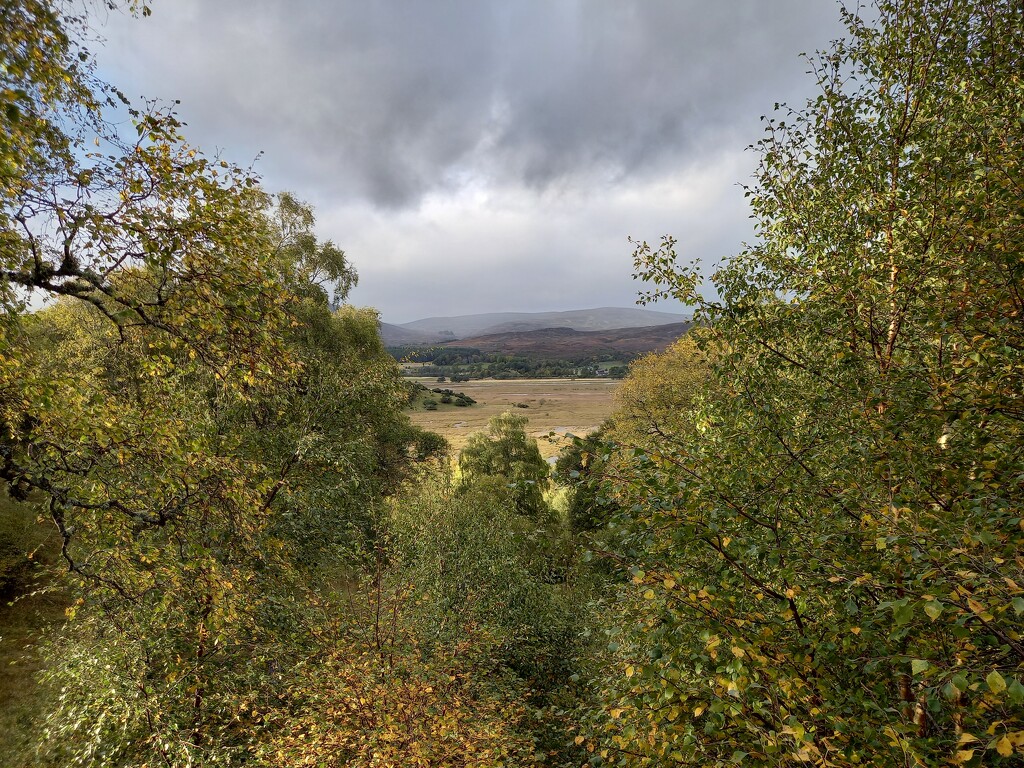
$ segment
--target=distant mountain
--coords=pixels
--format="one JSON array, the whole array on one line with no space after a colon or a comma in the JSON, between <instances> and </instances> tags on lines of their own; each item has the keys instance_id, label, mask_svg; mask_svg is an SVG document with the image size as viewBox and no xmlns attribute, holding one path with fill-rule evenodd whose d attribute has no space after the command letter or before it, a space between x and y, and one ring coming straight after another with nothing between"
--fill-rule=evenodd
<instances>
[{"instance_id":1,"label":"distant mountain","mask_svg":"<svg viewBox=\"0 0 1024 768\"><path fill-rule=\"evenodd\" d=\"M565 328L580 331L593 331L645 327L679 323L689 321L689 316L638 308L623 308L605 307L592 309L536 313L492 313L446 317L432 317L390 327L420 334L437 339L448 333L448 338L462 339L490 334L529 331L554 328Z\"/></svg>"},{"instance_id":2,"label":"distant mountain","mask_svg":"<svg viewBox=\"0 0 1024 768\"><path fill-rule=\"evenodd\" d=\"M683 322L650 326L593 331L580 331L569 328L549 328L517 332L509 332L468 337L437 345L443 347L448 346L473 348L485 353L502 354L540 359L554 359L573 360L605 355L628 357L663 350L690 329L691 322Z\"/></svg>"},{"instance_id":3,"label":"distant mountain","mask_svg":"<svg viewBox=\"0 0 1024 768\"><path fill-rule=\"evenodd\" d=\"M449 341L453 340L453 335L426 332L381 322L379 326L381 338L385 346L429 346L441 341Z\"/></svg>"}]
</instances>

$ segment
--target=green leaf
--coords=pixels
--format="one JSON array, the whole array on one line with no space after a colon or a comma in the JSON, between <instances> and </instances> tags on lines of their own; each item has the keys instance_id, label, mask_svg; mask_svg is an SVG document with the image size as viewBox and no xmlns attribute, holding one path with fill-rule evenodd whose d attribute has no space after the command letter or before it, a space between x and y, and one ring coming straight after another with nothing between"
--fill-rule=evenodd
<instances>
[{"instance_id":1,"label":"green leaf","mask_svg":"<svg viewBox=\"0 0 1024 768\"><path fill-rule=\"evenodd\" d=\"M1024 686L1017 679L1013 679L1009 685L1007 691L1009 698L1013 703L1018 704L1024 703Z\"/></svg>"},{"instance_id":2,"label":"green leaf","mask_svg":"<svg viewBox=\"0 0 1024 768\"><path fill-rule=\"evenodd\" d=\"M930 664L927 660L917 659L913 659L911 662L912 673L916 675L921 673L930 668Z\"/></svg>"},{"instance_id":3,"label":"green leaf","mask_svg":"<svg viewBox=\"0 0 1024 768\"><path fill-rule=\"evenodd\" d=\"M943 604L938 601L929 601L924 604L924 611L929 618L933 621L937 619L942 612L944 607Z\"/></svg>"},{"instance_id":4,"label":"green leaf","mask_svg":"<svg viewBox=\"0 0 1024 768\"><path fill-rule=\"evenodd\" d=\"M986 681L990 689L995 693L1002 693L1007 687L1005 680L998 671L994 670L986 677Z\"/></svg>"},{"instance_id":5,"label":"green leaf","mask_svg":"<svg viewBox=\"0 0 1024 768\"><path fill-rule=\"evenodd\" d=\"M913 619L913 607L908 604L894 606L894 619L897 625L900 626L907 624Z\"/></svg>"}]
</instances>

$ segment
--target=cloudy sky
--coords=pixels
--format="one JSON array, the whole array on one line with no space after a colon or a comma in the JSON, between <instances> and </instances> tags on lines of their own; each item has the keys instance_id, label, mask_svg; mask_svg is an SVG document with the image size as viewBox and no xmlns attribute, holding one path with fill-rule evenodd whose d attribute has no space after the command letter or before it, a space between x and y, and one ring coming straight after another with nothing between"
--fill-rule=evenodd
<instances>
[{"instance_id":1,"label":"cloudy sky","mask_svg":"<svg viewBox=\"0 0 1024 768\"><path fill-rule=\"evenodd\" d=\"M834 0L267 0L157 0L150 18L136 20L115 12L97 23L107 42L99 57L103 75L130 96L178 100L190 142L244 166L253 162L269 190L289 190L316 207L319 234L345 249L361 278L351 302L377 307L387 322L491 311L538 311L633 305L637 294L627 236L651 241L672 232L686 258L699 257L706 264L737 251L751 232L740 184L748 180L757 158L744 148L760 137L760 118L778 101L801 104L815 87L798 53L824 47L841 32Z\"/></svg>"}]
</instances>

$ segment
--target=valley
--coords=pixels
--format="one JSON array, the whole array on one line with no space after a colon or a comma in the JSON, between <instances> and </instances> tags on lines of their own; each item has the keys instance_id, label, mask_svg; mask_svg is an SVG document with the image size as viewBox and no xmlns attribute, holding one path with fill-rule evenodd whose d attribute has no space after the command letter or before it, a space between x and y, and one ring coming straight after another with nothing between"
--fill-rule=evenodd
<instances>
[{"instance_id":1,"label":"valley","mask_svg":"<svg viewBox=\"0 0 1024 768\"><path fill-rule=\"evenodd\" d=\"M439 406L438 410L414 410L409 415L415 425L442 435L448 440L455 455L465 446L471 434L486 430L488 421L494 415L510 410L529 417L528 435L535 438L543 456L548 459L556 456L562 448L571 442L571 435L582 435L599 427L613 412L620 382L608 379L547 379L477 380L455 384L441 384L430 378L414 378L428 388L441 387L464 393L477 401L472 407ZM517 403L528 407L517 407Z\"/></svg>"}]
</instances>

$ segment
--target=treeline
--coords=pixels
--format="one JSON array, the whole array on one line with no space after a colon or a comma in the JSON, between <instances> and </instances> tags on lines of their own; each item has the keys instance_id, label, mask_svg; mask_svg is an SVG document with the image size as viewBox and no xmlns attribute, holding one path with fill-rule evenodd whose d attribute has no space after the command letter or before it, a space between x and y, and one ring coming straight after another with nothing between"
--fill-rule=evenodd
<instances>
[{"instance_id":1,"label":"treeline","mask_svg":"<svg viewBox=\"0 0 1024 768\"><path fill-rule=\"evenodd\" d=\"M495 356L491 354L486 354L475 348L461 347L432 347L426 348L418 346L390 346L386 349L398 362L433 363L438 366L468 365L491 362Z\"/></svg>"},{"instance_id":2,"label":"treeline","mask_svg":"<svg viewBox=\"0 0 1024 768\"><path fill-rule=\"evenodd\" d=\"M624 361L609 354L584 356L577 358L558 359L538 358L480 352L476 349L451 347L426 349L417 347L388 347L388 353L400 363L420 363L415 370L421 376L442 376L457 381L484 378L504 379L525 378L562 378L604 376L623 378L627 373L629 360Z\"/></svg>"},{"instance_id":3,"label":"treeline","mask_svg":"<svg viewBox=\"0 0 1024 768\"><path fill-rule=\"evenodd\" d=\"M614 418L561 455L553 480L520 415L501 414L467 444L453 473L443 440L412 427L402 412L410 391L379 339L374 313L337 307L356 278L340 249L316 239L312 212L290 196L268 196L247 172L210 161L183 143L173 114L134 111L137 137L110 135L99 111L107 93L87 69L87 20L60 15L44 2L16 2L4 25L7 140L0 148L13 180L2 185L4 303L0 326L0 474L13 501L0 505L3 567L28 590L15 546L26 503L45 519L56 564L47 571L70 604L66 626L45 633L38 707L3 742L4 765L489 766L813 766L1018 765L1024 755L1024 259L1023 10L1015 3L952 0L878 0L869 21L847 12L848 37L811 61L822 96L767 123L758 175L748 191L760 239L716 271L711 291L677 261L672 239L635 249L639 276L698 309L696 329L664 353L633 361ZM31 288L57 299L47 310L28 313L19 292Z\"/></svg>"}]
</instances>

